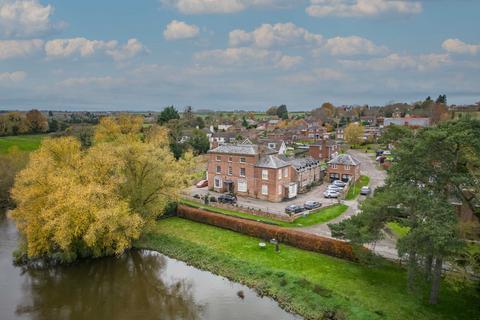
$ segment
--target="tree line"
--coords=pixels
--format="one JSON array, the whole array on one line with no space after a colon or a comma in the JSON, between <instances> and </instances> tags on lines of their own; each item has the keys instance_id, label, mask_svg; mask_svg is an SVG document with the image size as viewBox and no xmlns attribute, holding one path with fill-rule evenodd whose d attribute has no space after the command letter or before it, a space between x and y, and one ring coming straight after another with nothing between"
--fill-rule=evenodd
<instances>
[{"instance_id":1,"label":"tree line","mask_svg":"<svg viewBox=\"0 0 480 320\"><path fill-rule=\"evenodd\" d=\"M39 111L34 109L25 113L19 112L11 112L0 114L0 135L3 136L24 134L31 133L35 134L38 133L44 133L49 131L49 125L48 118Z\"/></svg>"}]
</instances>

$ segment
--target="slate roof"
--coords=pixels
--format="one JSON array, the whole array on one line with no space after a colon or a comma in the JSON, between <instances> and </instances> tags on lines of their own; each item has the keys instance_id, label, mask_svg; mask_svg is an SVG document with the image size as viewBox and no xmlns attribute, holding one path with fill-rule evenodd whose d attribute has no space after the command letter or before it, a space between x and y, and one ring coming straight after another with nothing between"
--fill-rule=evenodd
<instances>
[{"instance_id":1,"label":"slate roof","mask_svg":"<svg viewBox=\"0 0 480 320\"><path fill-rule=\"evenodd\" d=\"M285 167L289 165L289 163L283 160L279 157L275 155L264 155L257 161L256 166L258 167L267 168L271 168L275 169Z\"/></svg>"},{"instance_id":2,"label":"slate roof","mask_svg":"<svg viewBox=\"0 0 480 320\"><path fill-rule=\"evenodd\" d=\"M311 157L296 158L292 158L285 156L280 156L281 159L290 164L298 171L302 169L308 168L314 166L320 165L320 161L316 160Z\"/></svg>"},{"instance_id":3,"label":"slate roof","mask_svg":"<svg viewBox=\"0 0 480 320\"><path fill-rule=\"evenodd\" d=\"M258 146L250 144L223 144L207 152L212 153L222 153L231 154L250 155L254 155L258 154Z\"/></svg>"},{"instance_id":4,"label":"slate roof","mask_svg":"<svg viewBox=\"0 0 480 320\"><path fill-rule=\"evenodd\" d=\"M348 154L340 154L328 162L328 164L332 164L349 165L359 165L360 163L361 162Z\"/></svg>"}]
</instances>

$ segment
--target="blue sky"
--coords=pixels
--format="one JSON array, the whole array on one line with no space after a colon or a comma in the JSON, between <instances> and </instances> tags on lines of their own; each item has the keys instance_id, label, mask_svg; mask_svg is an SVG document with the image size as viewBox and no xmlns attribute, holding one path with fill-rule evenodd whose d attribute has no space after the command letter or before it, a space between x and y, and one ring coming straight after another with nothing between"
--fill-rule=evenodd
<instances>
[{"instance_id":1,"label":"blue sky","mask_svg":"<svg viewBox=\"0 0 480 320\"><path fill-rule=\"evenodd\" d=\"M32 108L70 110L158 110L171 103L181 109L186 105L217 110L247 109L264 111L269 105L287 104L290 110L310 110L329 100L336 105L349 104L382 105L391 101L411 102L445 93L450 104L473 103L480 100L480 1L412 0L200 0L91 1L0 0L0 109L25 109Z\"/></svg>"}]
</instances>

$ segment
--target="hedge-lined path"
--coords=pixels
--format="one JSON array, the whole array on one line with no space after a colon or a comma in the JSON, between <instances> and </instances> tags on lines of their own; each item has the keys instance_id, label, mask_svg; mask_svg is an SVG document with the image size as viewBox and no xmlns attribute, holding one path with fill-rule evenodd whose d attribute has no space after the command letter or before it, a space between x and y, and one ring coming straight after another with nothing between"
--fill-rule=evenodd
<instances>
[{"instance_id":1,"label":"hedge-lined path","mask_svg":"<svg viewBox=\"0 0 480 320\"><path fill-rule=\"evenodd\" d=\"M386 171L378 169L376 162L369 153L365 153L364 150L350 150L347 152L353 156L361 162L361 174L371 177L369 185L372 190L384 184L386 177ZM349 218L358 213L360 204L365 198L364 196L360 196L353 200L344 200L343 203L349 207L347 211L335 219L327 223L315 225L310 227L303 228L300 230L307 232L316 234L327 237L331 237L331 233L328 224L333 224ZM378 254L389 259L398 259L395 240L390 237L391 236L386 235L384 240L378 241L375 245L368 246Z\"/></svg>"}]
</instances>

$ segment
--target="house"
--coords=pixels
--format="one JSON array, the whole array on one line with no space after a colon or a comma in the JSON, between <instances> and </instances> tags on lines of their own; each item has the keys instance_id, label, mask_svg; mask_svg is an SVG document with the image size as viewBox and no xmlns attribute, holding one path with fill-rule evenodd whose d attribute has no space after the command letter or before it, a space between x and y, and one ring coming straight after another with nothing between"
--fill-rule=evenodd
<instances>
[{"instance_id":1,"label":"house","mask_svg":"<svg viewBox=\"0 0 480 320\"><path fill-rule=\"evenodd\" d=\"M326 140L324 139L308 146L308 153L313 159L323 161L327 161L338 155L340 149L338 144L333 140Z\"/></svg>"},{"instance_id":2,"label":"house","mask_svg":"<svg viewBox=\"0 0 480 320\"><path fill-rule=\"evenodd\" d=\"M302 158L285 158L285 161L291 164L293 170L291 170L292 174L292 180L298 183L298 192L300 193L308 191L308 187L318 182L323 180L323 173L322 173L320 161L316 160L311 157L306 157Z\"/></svg>"},{"instance_id":3,"label":"house","mask_svg":"<svg viewBox=\"0 0 480 320\"><path fill-rule=\"evenodd\" d=\"M364 126L364 132L363 139L368 142L375 142L380 135L381 135L380 128L375 126Z\"/></svg>"},{"instance_id":4,"label":"house","mask_svg":"<svg viewBox=\"0 0 480 320\"><path fill-rule=\"evenodd\" d=\"M286 154L287 148L286 144L284 140L272 140L260 139L259 143L262 145L278 152L277 153L277 154L282 155Z\"/></svg>"},{"instance_id":5,"label":"house","mask_svg":"<svg viewBox=\"0 0 480 320\"><path fill-rule=\"evenodd\" d=\"M395 118L384 118L384 126L395 125L405 126L416 127L426 127L430 126L430 118L414 117L409 117L397 118L393 117Z\"/></svg>"},{"instance_id":6,"label":"house","mask_svg":"<svg viewBox=\"0 0 480 320\"><path fill-rule=\"evenodd\" d=\"M349 181L347 180L357 181L360 177L360 161L348 154L340 154L333 158L332 160L328 161L327 174L331 181L336 180Z\"/></svg>"},{"instance_id":7,"label":"house","mask_svg":"<svg viewBox=\"0 0 480 320\"><path fill-rule=\"evenodd\" d=\"M344 140L344 128L338 128L336 131L335 136L336 134L336 139L339 140Z\"/></svg>"},{"instance_id":8,"label":"house","mask_svg":"<svg viewBox=\"0 0 480 320\"><path fill-rule=\"evenodd\" d=\"M252 144L222 144L208 152L209 156L208 167L207 171L208 177L208 183L212 190L219 192L228 192L274 202L279 202L285 199L292 198L297 195L297 183L292 180L291 164L281 159L275 150Z\"/></svg>"},{"instance_id":9,"label":"house","mask_svg":"<svg viewBox=\"0 0 480 320\"><path fill-rule=\"evenodd\" d=\"M228 143L232 143L236 142L237 133L233 132L215 132L217 133L213 133L209 139L210 143L210 148L214 148L222 144Z\"/></svg>"}]
</instances>

